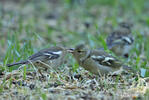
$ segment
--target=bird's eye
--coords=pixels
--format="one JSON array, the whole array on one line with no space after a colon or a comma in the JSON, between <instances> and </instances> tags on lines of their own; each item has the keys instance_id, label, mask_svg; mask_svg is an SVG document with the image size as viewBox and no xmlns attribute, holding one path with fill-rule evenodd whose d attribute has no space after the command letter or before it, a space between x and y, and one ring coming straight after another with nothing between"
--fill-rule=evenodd
<instances>
[{"instance_id":1,"label":"bird's eye","mask_svg":"<svg viewBox=\"0 0 149 100\"><path fill-rule=\"evenodd\" d=\"M79 50L78 53L79 53L83 52Z\"/></svg>"}]
</instances>

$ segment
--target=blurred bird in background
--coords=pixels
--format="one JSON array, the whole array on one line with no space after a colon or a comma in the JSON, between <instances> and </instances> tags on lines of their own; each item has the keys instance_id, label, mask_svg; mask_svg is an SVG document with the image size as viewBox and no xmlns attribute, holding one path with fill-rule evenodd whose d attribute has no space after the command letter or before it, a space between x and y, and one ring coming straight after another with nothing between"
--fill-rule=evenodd
<instances>
[{"instance_id":1,"label":"blurred bird in background","mask_svg":"<svg viewBox=\"0 0 149 100\"><path fill-rule=\"evenodd\" d=\"M134 40L133 35L132 37L131 29L133 25L131 23L121 22L120 24L119 22L119 27L118 29L114 31L110 34L109 35L106 40L107 45L110 50L118 56L122 56L127 58L129 57L129 53L132 47Z\"/></svg>"}]
</instances>

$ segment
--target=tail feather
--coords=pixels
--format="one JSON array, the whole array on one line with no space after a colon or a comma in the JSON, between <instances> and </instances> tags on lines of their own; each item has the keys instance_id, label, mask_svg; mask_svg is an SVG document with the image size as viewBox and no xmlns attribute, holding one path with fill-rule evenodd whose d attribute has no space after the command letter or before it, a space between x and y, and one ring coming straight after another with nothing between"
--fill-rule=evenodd
<instances>
[{"instance_id":1,"label":"tail feather","mask_svg":"<svg viewBox=\"0 0 149 100\"><path fill-rule=\"evenodd\" d=\"M130 67L126 65L121 66L123 67L123 69L134 72L134 73L137 72L136 70L131 67Z\"/></svg>"},{"instance_id":2,"label":"tail feather","mask_svg":"<svg viewBox=\"0 0 149 100\"><path fill-rule=\"evenodd\" d=\"M126 65L123 65L122 67L127 70L132 70L133 68Z\"/></svg>"},{"instance_id":3,"label":"tail feather","mask_svg":"<svg viewBox=\"0 0 149 100\"><path fill-rule=\"evenodd\" d=\"M9 64L7 64L7 67L15 66L16 65L27 64L29 62L27 61L20 61L20 62Z\"/></svg>"}]
</instances>

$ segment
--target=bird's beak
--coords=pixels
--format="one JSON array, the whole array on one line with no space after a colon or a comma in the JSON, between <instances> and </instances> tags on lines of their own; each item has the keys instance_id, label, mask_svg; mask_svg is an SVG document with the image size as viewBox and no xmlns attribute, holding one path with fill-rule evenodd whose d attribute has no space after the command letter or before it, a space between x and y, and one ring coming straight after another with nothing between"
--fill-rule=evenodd
<instances>
[{"instance_id":1,"label":"bird's beak","mask_svg":"<svg viewBox=\"0 0 149 100\"><path fill-rule=\"evenodd\" d=\"M73 53L75 49L73 48L69 48L71 49L67 49L67 50L69 53Z\"/></svg>"}]
</instances>

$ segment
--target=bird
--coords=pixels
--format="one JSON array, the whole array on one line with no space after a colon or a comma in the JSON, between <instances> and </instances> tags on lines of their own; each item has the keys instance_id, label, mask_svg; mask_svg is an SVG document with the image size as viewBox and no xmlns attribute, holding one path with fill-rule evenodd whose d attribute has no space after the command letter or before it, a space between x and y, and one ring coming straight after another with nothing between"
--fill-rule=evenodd
<instances>
[{"instance_id":1,"label":"bird","mask_svg":"<svg viewBox=\"0 0 149 100\"><path fill-rule=\"evenodd\" d=\"M86 70L87 70L92 73L96 75L106 75L110 73L117 72L122 68L123 68L122 66L126 67L122 62L115 57L108 53L103 50L94 49L92 50L86 48L85 44L80 44L78 45L74 48L73 48L70 50L69 51L74 57L80 66L81 66ZM129 67L128 68L129 70Z\"/></svg>"},{"instance_id":2,"label":"bird","mask_svg":"<svg viewBox=\"0 0 149 100\"><path fill-rule=\"evenodd\" d=\"M109 34L107 38L106 37L106 42L108 49L112 51L116 56L121 56L127 58L129 57L129 53L132 48L134 40L134 38L131 33L131 28L133 25L129 23L124 22L120 22L122 23L119 23L119 28L116 30L115 30Z\"/></svg>"},{"instance_id":3,"label":"bird","mask_svg":"<svg viewBox=\"0 0 149 100\"><path fill-rule=\"evenodd\" d=\"M17 65L31 64L35 66L38 70L39 73L43 76L42 72L40 71L44 69L46 70L50 68L56 69L57 68L61 65L63 64L65 55L66 55L67 51L67 49L63 47L58 46L54 46L49 48L43 49L32 55L25 60L10 64L8 64L5 66L11 67Z\"/></svg>"}]
</instances>

